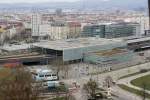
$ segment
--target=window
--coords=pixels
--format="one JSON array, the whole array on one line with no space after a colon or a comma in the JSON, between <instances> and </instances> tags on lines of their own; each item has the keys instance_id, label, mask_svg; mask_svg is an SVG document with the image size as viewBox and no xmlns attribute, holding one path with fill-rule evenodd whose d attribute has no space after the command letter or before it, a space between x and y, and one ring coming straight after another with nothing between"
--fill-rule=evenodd
<instances>
[{"instance_id":1,"label":"window","mask_svg":"<svg viewBox=\"0 0 150 100\"><path fill-rule=\"evenodd\" d=\"M44 76L46 77L51 77L51 75L49 74L47 75Z\"/></svg>"},{"instance_id":2,"label":"window","mask_svg":"<svg viewBox=\"0 0 150 100\"><path fill-rule=\"evenodd\" d=\"M44 75L39 75L39 77L44 77Z\"/></svg>"},{"instance_id":3,"label":"window","mask_svg":"<svg viewBox=\"0 0 150 100\"><path fill-rule=\"evenodd\" d=\"M58 76L56 74L52 74L52 76Z\"/></svg>"}]
</instances>

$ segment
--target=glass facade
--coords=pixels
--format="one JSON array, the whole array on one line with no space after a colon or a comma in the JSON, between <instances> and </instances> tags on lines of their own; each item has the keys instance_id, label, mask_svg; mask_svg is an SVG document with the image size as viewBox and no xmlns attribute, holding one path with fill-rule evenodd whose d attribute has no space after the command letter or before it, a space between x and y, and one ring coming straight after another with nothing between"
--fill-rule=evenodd
<instances>
[{"instance_id":1,"label":"glass facade","mask_svg":"<svg viewBox=\"0 0 150 100\"><path fill-rule=\"evenodd\" d=\"M137 29L141 26L139 24L125 23L118 23L118 24L102 25L93 25L85 26L83 29L82 36L90 37L94 37L98 36L102 38L116 38L123 37L132 36L138 34L138 33Z\"/></svg>"},{"instance_id":2,"label":"glass facade","mask_svg":"<svg viewBox=\"0 0 150 100\"><path fill-rule=\"evenodd\" d=\"M105 28L105 37L108 38L113 38L124 37L131 36L135 34L136 34L136 27L132 25L126 24L113 24L115 25L111 24L113 25L107 25Z\"/></svg>"},{"instance_id":3,"label":"glass facade","mask_svg":"<svg viewBox=\"0 0 150 100\"><path fill-rule=\"evenodd\" d=\"M102 38L106 37L105 36L105 25L91 25L89 26L85 26L83 29L82 35L86 37L91 37L100 36Z\"/></svg>"}]
</instances>

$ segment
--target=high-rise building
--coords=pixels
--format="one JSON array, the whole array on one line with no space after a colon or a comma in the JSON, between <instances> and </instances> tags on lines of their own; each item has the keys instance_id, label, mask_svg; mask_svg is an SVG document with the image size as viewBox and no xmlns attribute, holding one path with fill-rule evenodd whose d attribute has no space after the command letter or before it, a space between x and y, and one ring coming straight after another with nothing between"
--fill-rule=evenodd
<instances>
[{"instance_id":1,"label":"high-rise building","mask_svg":"<svg viewBox=\"0 0 150 100\"><path fill-rule=\"evenodd\" d=\"M41 22L41 16L39 14L35 13L32 15L31 23L32 25L32 37L39 37L40 36L39 29Z\"/></svg>"},{"instance_id":2,"label":"high-rise building","mask_svg":"<svg viewBox=\"0 0 150 100\"><path fill-rule=\"evenodd\" d=\"M57 16L62 16L62 9L58 8L60 9L56 9L56 10L55 12Z\"/></svg>"}]
</instances>

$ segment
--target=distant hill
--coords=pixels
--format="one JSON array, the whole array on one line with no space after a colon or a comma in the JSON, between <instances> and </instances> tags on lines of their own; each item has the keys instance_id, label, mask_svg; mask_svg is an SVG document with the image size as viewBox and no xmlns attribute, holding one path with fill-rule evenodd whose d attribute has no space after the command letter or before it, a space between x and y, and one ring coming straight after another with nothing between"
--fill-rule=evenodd
<instances>
[{"instance_id":1,"label":"distant hill","mask_svg":"<svg viewBox=\"0 0 150 100\"><path fill-rule=\"evenodd\" d=\"M81 0L81 1L70 3L72 2L54 2L38 3L30 4L26 3L22 3L6 4L0 4L0 8L54 8L52 9L61 8L65 8L82 9L111 9L115 8L124 9L130 9L147 8L147 0Z\"/></svg>"},{"instance_id":2,"label":"distant hill","mask_svg":"<svg viewBox=\"0 0 150 100\"><path fill-rule=\"evenodd\" d=\"M85 3L85 5L88 7L95 7L104 8L102 7L107 8L123 8L130 9L142 7L147 7L147 0L85 0L86 5Z\"/></svg>"}]
</instances>

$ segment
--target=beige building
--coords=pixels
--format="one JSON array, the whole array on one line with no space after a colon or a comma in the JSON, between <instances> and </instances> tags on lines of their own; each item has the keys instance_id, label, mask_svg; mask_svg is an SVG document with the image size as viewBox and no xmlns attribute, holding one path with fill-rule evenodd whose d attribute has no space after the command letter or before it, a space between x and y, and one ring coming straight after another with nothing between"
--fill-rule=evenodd
<instances>
[{"instance_id":1,"label":"beige building","mask_svg":"<svg viewBox=\"0 0 150 100\"><path fill-rule=\"evenodd\" d=\"M75 38L80 36L81 32L81 23L77 22L68 22L69 32L69 38Z\"/></svg>"},{"instance_id":2,"label":"beige building","mask_svg":"<svg viewBox=\"0 0 150 100\"><path fill-rule=\"evenodd\" d=\"M56 40L61 39L74 38L79 37L81 32L81 27L80 23L74 22L55 22L53 23L49 24L51 25L46 24L40 25L39 32L40 36L47 36L47 35L51 38L49 39Z\"/></svg>"},{"instance_id":3,"label":"beige building","mask_svg":"<svg viewBox=\"0 0 150 100\"><path fill-rule=\"evenodd\" d=\"M68 37L69 31L69 27L68 27L65 25L61 26L51 26L50 33L50 35L51 39L55 40L60 39L67 39Z\"/></svg>"}]
</instances>

